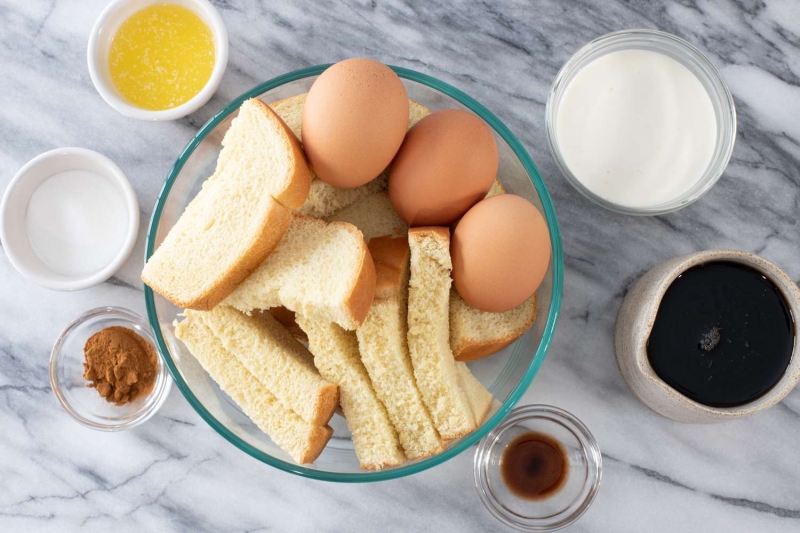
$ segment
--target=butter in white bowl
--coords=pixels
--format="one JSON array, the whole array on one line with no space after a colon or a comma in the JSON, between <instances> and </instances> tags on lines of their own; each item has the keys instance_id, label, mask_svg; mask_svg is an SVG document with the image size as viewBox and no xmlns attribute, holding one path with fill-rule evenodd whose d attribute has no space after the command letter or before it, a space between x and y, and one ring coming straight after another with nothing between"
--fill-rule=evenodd
<instances>
[{"instance_id":1,"label":"butter in white bowl","mask_svg":"<svg viewBox=\"0 0 800 533\"><path fill-rule=\"evenodd\" d=\"M206 103L217 90L227 65L229 47L226 28L218 12L208 0L166 0L156 3L150 0L113 0L100 14L89 36L87 59L90 76L95 87L102 99L117 111L130 118L155 121L178 119L193 112Z\"/></svg>"}]
</instances>

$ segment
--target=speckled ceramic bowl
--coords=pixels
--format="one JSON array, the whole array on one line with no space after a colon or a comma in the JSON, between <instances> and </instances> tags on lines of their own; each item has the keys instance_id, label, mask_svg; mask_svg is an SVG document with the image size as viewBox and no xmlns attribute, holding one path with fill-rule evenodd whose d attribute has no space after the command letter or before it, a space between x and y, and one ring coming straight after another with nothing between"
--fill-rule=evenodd
<instances>
[{"instance_id":1,"label":"speckled ceramic bowl","mask_svg":"<svg viewBox=\"0 0 800 533\"><path fill-rule=\"evenodd\" d=\"M716 261L730 261L746 265L762 273L780 290L795 320L800 316L800 288L785 272L770 262L756 255L736 250L711 250L680 256L659 264L642 277L629 292L623 302L617 317L614 339L617 363L624 379L634 395L656 412L674 420L690 423L714 423L754 414L770 407L781 401L800 381L800 344L796 324L794 349L790 363L780 381L764 395L745 405L726 408L709 407L687 398L658 377L649 362L646 350L648 340L662 299L667 289L676 278L689 268L705 263Z\"/></svg>"}]
</instances>

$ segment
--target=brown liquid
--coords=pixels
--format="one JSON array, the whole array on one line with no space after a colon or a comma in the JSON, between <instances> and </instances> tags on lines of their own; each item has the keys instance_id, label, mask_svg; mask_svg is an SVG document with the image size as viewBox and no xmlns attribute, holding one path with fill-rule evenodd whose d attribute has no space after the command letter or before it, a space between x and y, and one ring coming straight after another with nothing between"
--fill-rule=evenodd
<instances>
[{"instance_id":1,"label":"brown liquid","mask_svg":"<svg viewBox=\"0 0 800 533\"><path fill-rule=\"evenodd\" d=\"M501 473L505 483L511 492L519 497L530 500L539 500L544 499L561 489L568 477L569 465L567 455L561 443L548 435L536 432L530 432L517 437L507 448L502 455L500 463Z\"/></svg>"}]
</instances>

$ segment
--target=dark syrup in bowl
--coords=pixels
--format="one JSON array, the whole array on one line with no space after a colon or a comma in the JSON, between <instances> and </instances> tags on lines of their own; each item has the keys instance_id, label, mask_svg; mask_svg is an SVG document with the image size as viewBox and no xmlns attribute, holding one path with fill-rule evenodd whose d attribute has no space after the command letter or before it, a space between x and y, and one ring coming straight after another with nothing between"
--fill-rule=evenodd
<instances>
[{"instance_id":1,"label":"dark syrup in bowl","mask_svg":"<svg viewBox=\"0 0 800 533\"><path fill-rule=\"evenodd\" d=\"M790 310L779 289L760 272L745 265L725 261L708 263L688 269L669 286L660 304L647 346L648 358L655 373L671 387L692 400L711 407L736 407L752 402L767 393L782 377L791 360L795 341L795 327Z\"/></svg>"}]
</instances>

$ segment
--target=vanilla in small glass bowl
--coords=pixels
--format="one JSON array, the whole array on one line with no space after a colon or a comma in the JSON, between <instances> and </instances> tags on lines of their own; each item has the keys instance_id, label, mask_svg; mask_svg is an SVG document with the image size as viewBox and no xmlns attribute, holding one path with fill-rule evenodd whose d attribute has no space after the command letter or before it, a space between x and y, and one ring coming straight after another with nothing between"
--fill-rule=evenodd
<instances>
[{"instance_id":1,"label":"vanilla in small glass bowl","mask_svg":"<svg viewBox=\"0 0 800 533\"><path fill-rule=\"evenodd\" d=\"M475 483L481 500L493 516L508 526L523 531L554 531L572 524L590 507L598 491L602 472L602 457L595 439L583 423L568 412L555 407L543 405L532 405L512 410L508 417L480 442L474 461ZM510 485L503 463L509 459L509 453L519 439L529 433L554 441L559 453L563 454L564 470L556 485L537 494L521 494L518 489Z\"/></svg>"},{"instance_id":2,"label":"vanilla in small glass bowl","mask_svg":"<svg viewBox=\"0 0 800 533\"><path fill-rule=\"evenodd\" d=\"M67 413L84 426L103 431L117 431L131 428L141 424L154 415L163 404L171 391L172 381L164 364L158 357L154 386L148 394L129 403L118 405L103 398L95 388L89 387L90 382L84 377L85 347L88 338L107 327L120 326L132 330L149 344L158 353L147 322L141 317L125 309L113 307L103 307L86 312L71 323L58 338L52 350L50 362L50 381L55 395Z\"/></svg>"}]
</instances>

